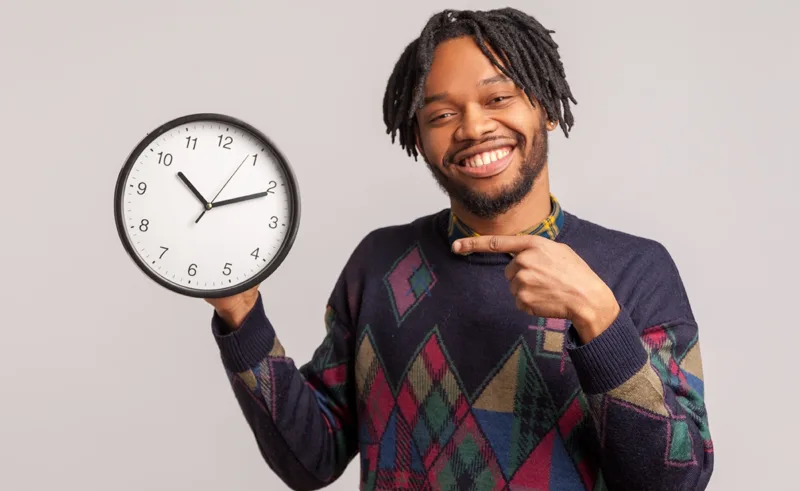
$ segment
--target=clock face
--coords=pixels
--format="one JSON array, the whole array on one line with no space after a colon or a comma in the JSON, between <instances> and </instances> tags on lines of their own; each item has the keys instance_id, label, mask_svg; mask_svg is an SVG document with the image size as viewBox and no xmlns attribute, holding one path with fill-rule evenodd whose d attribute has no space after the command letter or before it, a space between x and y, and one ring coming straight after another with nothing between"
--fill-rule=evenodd
<instances>
[{"instance_id":1,"label":"clock face","mask_svg":"<svg viewBox=\"0 0 800 491\"><path fill-rule=\"evenodd\" d=\"M228 296L242 291L263 281L283 260L294 240L299 218L299 197L293 173L285 159L265 136L244 122L222 115L203 114L183 117L167 123L148 135L134 150L120 172L115 195L115 217L119 234L127 252L139 267L157 283L175 292L189 296L210 298Z\"/></svg>"}]
</instances>

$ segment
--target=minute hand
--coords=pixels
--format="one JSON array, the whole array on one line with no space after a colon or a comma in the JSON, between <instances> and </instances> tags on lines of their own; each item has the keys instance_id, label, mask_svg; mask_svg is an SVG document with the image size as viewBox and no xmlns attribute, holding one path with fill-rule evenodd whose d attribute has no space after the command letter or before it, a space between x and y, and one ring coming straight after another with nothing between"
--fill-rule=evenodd
<instances>
[{"instance_id":1,"label":"minute hand","mask_svg":"<svg viewBox=\"0 0 800 491\"><path fill-rule=\"evenodd\" d=\"M272 191L266 191L257 193L230 199L212 203L213 207L214 208L235 203L249 200L254 199L268 195Z\"/></svg>"}]
</instances>

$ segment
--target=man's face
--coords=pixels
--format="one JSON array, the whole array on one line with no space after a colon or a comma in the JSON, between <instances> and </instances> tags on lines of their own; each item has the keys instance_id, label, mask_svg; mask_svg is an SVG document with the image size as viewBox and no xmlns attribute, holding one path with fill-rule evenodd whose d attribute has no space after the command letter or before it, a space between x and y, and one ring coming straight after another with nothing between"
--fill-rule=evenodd
<instances>
[{"instance_id":1,"label":"man's face","mask_svg":"<svg viewBox=\"0 0 800 491\"><path fill-rule=\"evenodd\" d=\"M472 38L462 37L441 43L435 51L432 65L425 84L425 106L418 111L418 148L442 189L454 200L475 216L488 219L507 211L526 196L546 164L547 146L546 116L543 109L531 105L524 92L508 79L486 58Z\"/></svg>"}]
</instances>

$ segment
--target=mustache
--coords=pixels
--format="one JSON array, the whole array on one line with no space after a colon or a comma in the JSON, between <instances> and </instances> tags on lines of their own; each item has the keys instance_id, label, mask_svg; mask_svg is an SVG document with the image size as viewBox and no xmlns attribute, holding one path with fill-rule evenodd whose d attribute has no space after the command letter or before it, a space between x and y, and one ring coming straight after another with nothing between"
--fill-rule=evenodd
<instances>
[{"instance_id":1,"label":"mustache","mask_svg":"<svg viewBox=\"0 0 800 491\"><path fill-rule=\"evenodd\" d=\"M443 168L447 168L456 164L454 159L456 155L470 148L489 142L500 140L507 140L508 136L492 136L480 140L470 141L465 144L453 149L445 154L442 161ZM514 133L511 137L515 140L517 148L518 147L524 148L525 138L521 133Z\"/></svg>"}]
</instances>

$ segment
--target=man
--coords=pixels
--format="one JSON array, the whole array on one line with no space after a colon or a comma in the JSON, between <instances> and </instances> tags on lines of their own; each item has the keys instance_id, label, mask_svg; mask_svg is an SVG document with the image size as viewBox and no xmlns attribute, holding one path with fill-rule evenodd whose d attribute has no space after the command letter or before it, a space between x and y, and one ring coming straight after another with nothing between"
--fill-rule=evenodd
<instances>
[{"instance_id":1,"label":"man","mask_svg":"<svg viewBox=\"0 0 800 491\"><path fill-rule=\"evenodd\" d=\"M574 102L551 32L533 18L512 8L484 12L444 11L432 17L419 38L406 47L389 80L383 107L388 131L413 158L421 156L451 200L451 207L404 225L381 228L364 237L345 266L331 294L325 316L327 334L310 362L298 369L285 353L264 311L258 288L230 298L208 301L214 306L213 329L237 399L268 465L293 489L319 489L336 480L355 456L360 453L361 489L704 490L712 473L713 454L703 397L703 379L697 327L679 275L669 254L659 243L595 225L563 210L548 188L547 133L560 127L567 136L574 121L568 105Z\"/></svg>"}]
</instances>

